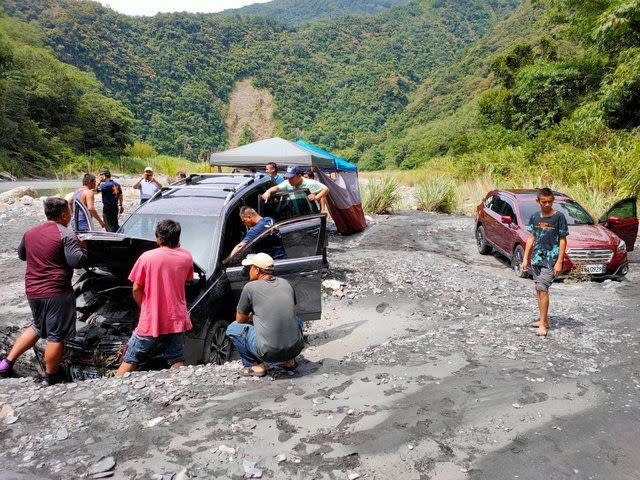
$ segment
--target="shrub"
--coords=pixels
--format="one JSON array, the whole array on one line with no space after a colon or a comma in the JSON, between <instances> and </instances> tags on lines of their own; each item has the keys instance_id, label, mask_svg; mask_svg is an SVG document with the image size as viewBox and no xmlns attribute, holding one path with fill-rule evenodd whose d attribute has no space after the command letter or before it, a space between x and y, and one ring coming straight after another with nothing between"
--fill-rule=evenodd
<instances>
[{"instance_id":1,"label":"shrub","mask_svg":"<svg viewBox=\"0 0 640 480\"><path fill-rule=\"evenodd\" d=\"M125 150L125 154L130 157L135 157L143 159L151 157L155 157L158 155L155 149L150 145L146 143L137 141L132 144L133 145L128 145Z\"/></svg>"},{"instance_id":2,"label":"shrub","mask_svg":"<svg viewBox=\"0 0 640 480\"><path fill-rule=\"evenodd\" d=\"M364 186L363 205L363 209L368 212L378 214L384 214L389 213L396 208L400 201L401 197L399 190L399 184L393 177L386 177L385 178L374 180L369 180Z\"/></svg>"},{"instance_id":3,"label":"shrub","mask_svg":"<svg viewBox=\"0 0 640 480\"><path fill-rule=\"evenodd\" d=\"M435 178L424 183L420 186L416 194L418 210L445 213L452 213L456 207L456 188L454 184L446 180L439 178Z\"/></svg>"}]
</instances>

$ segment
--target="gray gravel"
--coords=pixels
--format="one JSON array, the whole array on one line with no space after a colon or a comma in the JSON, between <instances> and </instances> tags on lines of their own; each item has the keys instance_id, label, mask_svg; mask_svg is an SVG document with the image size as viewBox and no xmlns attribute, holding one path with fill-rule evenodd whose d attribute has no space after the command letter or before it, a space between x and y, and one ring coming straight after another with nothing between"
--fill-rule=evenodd
<instances>
[{"instance_id":1,"label":"gray gravel","mask_svg":"<svg viewBox=\"0 0 640 480\"><path fill-rule=\"evenodd\" d=\"M348 479L365 478L466 479L635 478L640 466L635 450L639 439L638 393L639 379L637 310L640 303L635 262L629 282L554 284L551 327L548 338L537 338L527 326L536 314L532 282L515 278L501 259L475 253L470 218L411 213L376 218L365 234L346 238L332 237L329 257L332 264L323 288L324 319L305 325L309 344L294 375L275 367L265 379L239 377L239 362L185 368L175 371L139 372L122 379L102 379L44 388L30 377L0 380L0 448L0 469L22 478L87 478L103 457L112 457L114 478L289 478ZM0 305L0 325L10 325L24 303L19 291ZM11 272L10 284L17 284L23 267L7 254L0 259L3 270Z\"/></svg>"}]
</instances>

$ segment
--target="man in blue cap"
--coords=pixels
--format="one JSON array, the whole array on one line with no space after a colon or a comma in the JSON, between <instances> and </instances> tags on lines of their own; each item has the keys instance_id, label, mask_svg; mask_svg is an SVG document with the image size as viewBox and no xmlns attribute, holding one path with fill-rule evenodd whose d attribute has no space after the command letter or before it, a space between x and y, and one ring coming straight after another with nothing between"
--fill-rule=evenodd
<instances>
[{"instance_id":1,"label":"man in blue cap","mask_svg":"<svg viewBox=\"0 0 640 480\"><path fill-rule=\"evenodd\" d=\"M310 193L307 198L312 201L316 201L320 202L322 212L326 214L326 196L328 192L328 187L320 182L315 180L303 177L304 169L294 165L290 165L287 170L284 176L286 180L272 187L265 192L262 197L266 203L272 194L278 191L294 191L307 189Z\"/></svg>"}]
</instances>

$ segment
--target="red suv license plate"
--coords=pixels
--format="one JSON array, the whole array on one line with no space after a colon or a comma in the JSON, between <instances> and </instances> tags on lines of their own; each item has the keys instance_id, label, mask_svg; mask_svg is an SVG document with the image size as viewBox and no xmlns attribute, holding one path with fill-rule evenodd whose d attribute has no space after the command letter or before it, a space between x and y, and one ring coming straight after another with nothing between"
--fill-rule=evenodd
<instances>
[{"instance_id":1,"label":"red suv license plate","mask_svg":"<svg viewBox=\"0 0 640 480\"><path fill-rule=\"evenodd\" d=\"M606 266L604 265L583 265L580 269L581 274L582 273L589 274L602 274L606 273Z\"/></svg>"}]
</instances>

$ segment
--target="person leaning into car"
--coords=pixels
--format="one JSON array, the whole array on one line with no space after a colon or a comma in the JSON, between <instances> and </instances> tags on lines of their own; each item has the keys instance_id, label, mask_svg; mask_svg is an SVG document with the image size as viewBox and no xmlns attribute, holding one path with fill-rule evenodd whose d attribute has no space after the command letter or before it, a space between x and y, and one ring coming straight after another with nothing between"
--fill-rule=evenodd
<instances>
[{"instance_id":1,"label":"person leaning into car","mask_svg":"<svg viewBox=\"0 0 640 480\"><path fill-rule=\"evenodd\" d=\"M169 219L158 222L155 233L158 248L143 253L136 262L129 276L129 280L133 283L133 296L140 309L139 322L128 343L122 362L115 376L121 376L136 369L142 364L159 354L171 368L181 367L185 361L183 333L192 328L186 302L185 283L194 278L193 259L189 252L180 248L181 225Z\"/></svg>"},{"instance_id":2,"label":"person leaning into car","mask_svg":"<svg viewBox=\"0 0 640 480\"><path fill-rule=\"evenodd\" d=\"M304 349L304 340L302 332L302 320L296 314L296 301L294 289L287 280L274 276L274 260L264 252L244 259L242 265L249 268L249 282L244 287L237 307L236 320L228 326L227 333L243 362L242 374L246 376L263 377L267 375L267 368L265 362L283 362L284 369L291 372L297 368L296 356Z\"/></svg>"},{"instance_id":3,"label":"person leaning into car","mask_svg":"<svg viewBox=\"0 0 640 480\"><path fill-rule=\"evenodd\" d=\"M263 233L270 229L274 224L274 220L270 217L261 217L252 207L244 206L240 211L240 218L244 225L249 228L247 233L241 242L236 245L231 253L225 261L226 262L230 261L235 255L247 245L256 239ZM260 242L260 249L271 256L275 260L283 259L287 258L280 234L276 229L272 233L264 237Z\"/></svg>"},{"instance_id":4,"label":"person leaning into car","mask_svg":"<svg viewBox=\"0 0 640 480\"><path fill-rule=\"evenodd\" d=\"M320 202L321 212L326 214L326 196L328 192L328 187L320 182L315 180L303 177L304 170L300 167L294 165L290 165L287 170L284 176L286 180L272 187L265 192L262 197L266 203L272 194L281 191L291 191L308 189L310 193L308 196L309 200Z\"/></svg>"}]
</instances>

